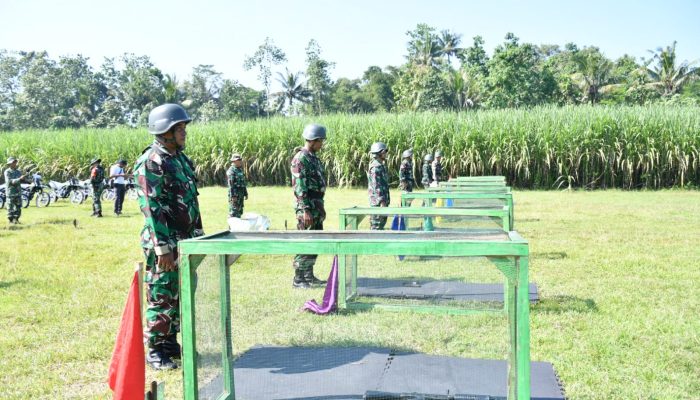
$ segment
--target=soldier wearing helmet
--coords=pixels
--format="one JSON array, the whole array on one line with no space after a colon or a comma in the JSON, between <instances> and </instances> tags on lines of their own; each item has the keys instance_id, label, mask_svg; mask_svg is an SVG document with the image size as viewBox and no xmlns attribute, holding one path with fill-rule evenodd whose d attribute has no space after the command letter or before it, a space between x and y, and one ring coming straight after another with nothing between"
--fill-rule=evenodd
<instances>
[{"instance_id":1,"label":"soldier wearing helmet","mask_svg":"<svg viewBox=\"0 0 700 400\"><path fill-rule=\"evenodd\" d=\"M16 158L12 157L9 157L6 164L8 168L4 170L5 187L6 193L8 211L7 216L10 224L19 224L19 219L21 215L22 208L21 191L22 193L21 184L27 176L18 170L17 166L18 162Z\"/></svg>"},{"instance_id":2,"label":"soldier wearing helmet","mask_svg":"<svg viewBox=\"0 0 700 400\"><path fill-rule=\"evenodd\" d=\"M369 205L372 207L388 207L390 204L390 197L388 176L388 172L385 163L387 152L387 145L381 142L375 142L371 147L370 152L374 158L370 163L368 173L368 183ZM375 230L383 230L387 221L387 216L372 216L370 219L370 229Z\"/></svg>"},{"instance_id":3,"label":"soldier wearing helmet","mask_svg":"<svg viewBox=\"0 0 700 400\"><path fill-rule=\"evenodd\" d=\"M434 160L432 154L426 154L424 157L424 162L422 168L422 178L421 183L426 190L430 186L433 181L431 162Z\"/></svg>"},{"instance_id":4,"label":"soldier wearing helmet","mask_svg":"<svg viewBox=\"0 0 700 400\"><path fill-rule=\"evenodd\" d=\"M90 183L92 187L93 212L91 216L102 218L101 197L104 187L104 183L105 173L104 168L101 164L101 158L95 158L91 160L90 167Z\"/></svg>"},{"instance_id":5,"label":"soldier wearing helmet","mask_svg":"<svg viewBox=\"0 0 700 400\"><path fill-rule=\"evenodd\" d=\"M438 186L439 182L443 181L442 172L442 167L441 160L443 155L441 150L435 151L435 155L434 159L432 163L432 173L433 181L431 186Z\"/></svg>"},{"instance_id":6,"label":"soldier wearing helmet","mask_svg":"<svg viewBox=\"0 0 700 400\"><path fill-rule=\"evenodd\" d=\"M298 230L323 230L323 222L326 216L324 201L326 186L326 180L324 174L324 169L317 155L321 149L326 138L326 127L311 123L304 128L302 136L305 140L305 146L297 150L291 162L292 185L296 201L295 210ZM299 254L294 257L293 266L296 272L293 281L293 288L309 288L313 285L325 284L327 282L314 276L314 267L317 255Z\"/></svg>"},{"instance_id":7,"label":"soldier wearing helmet","mask_svg":"<svg viewBox=\"0 0 700 400\"><path fill-rule=\"evenodd\" d=\"M180 326L178 264L177 244L179 240L201 236L203 232L193 163L183 152L187 137L186 126L191 120L184 108L176 104L164 104L153 109L148 116L148 132L154 136L154 142L144 150L134 166L134 177L138 186L139 204L146 221L141 233L141 243L146 260L146 277L148 306L146 315L147 325L145 332L148 343L147 363L154 368L167 370L178 368L172 358L180 358L180 349L176 336Z\"/></svg>"},{"instance_id":8,"label":"soldier wearing helmet","mask_svg":"<svg viewBox=\"0 0 700 400\"><path fill-rule=\"evenodd\" d=\"M412 192L415 182L413 175L413 170L412 159L413 153L412 149L407 149L402 154L402 161L400 166L399 177L399 185L401 190L405 192Z\"/></svg>"},{"instance_id":9,"label":"soldier wearing helmet","mask_svg":"<svg viewBox=\"0 0 700 400\"><path fill-rule=\"evenodd\" d=\"M243 163L241 155L236 153L232 155L231 159L232 165L227 171L228 192L229 208L229 217L233 217L240 218L243 212L244 204L244 200L248 200L248 195L245 176L242 166Z\"/></svg>"}]
</instances>

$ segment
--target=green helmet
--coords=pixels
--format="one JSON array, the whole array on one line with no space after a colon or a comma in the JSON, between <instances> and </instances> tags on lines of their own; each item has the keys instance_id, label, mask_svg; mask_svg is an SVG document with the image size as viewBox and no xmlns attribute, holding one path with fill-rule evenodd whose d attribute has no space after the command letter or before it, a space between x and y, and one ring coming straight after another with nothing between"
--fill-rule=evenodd
<instances>
[{"instance_id":1,"label":"green helmet","mask_svg":"<svg viewBox=\"0 0 700 400\"><path fill-rule=\"evenodd\" d=\"M90 163L90 165L94 165L94 164L102 162L100 158L93 158Z\"/></svg>"},{"instance_id":2,"label":"green helmet","mask_svg":"<svg viewBox=\"0 0 700 400\"><path fill-rule=\"evenodd\" d=\"M148 122L148 132L153 135L159 135L165 133L175 125L181 122L190 123L191 119L183 107L176 104L164 104L155 108L149 113Z\"/></svg>"},{"instance_id":3,"label":"green helmet","mask_svg":"<svg viewBox=\"0 0 700 400\"><path fill-rule=\"evenodd\" d=\"M376 154L385 151L387 151L387 147L385 143L381 142L377 142L373 143L370 149L370 153Z\"/></svg>"},{"instance_id":4,"label":"green helmet","mask_svg":"<svg viewBox=\"0 0 700 400\"><path fill-rule=\"evenodd\" d=\"M442 151L441 150L437 150L436 152L435 150L435 157L442 157L443 155Z\"/></svg>"},{"instance_id":5,"label":"green helmet","mask_svg":"<svg viewBox=\"0 0 700 400\"><path fill-rule=\"evenodd\" d=\"M309 124L304 128L302 136L305 140L310 141L320 139L326 139L326 129L324 126L315 124Z\"/></svg>"},{"instance_id":6,"label":"green helmet","mask_svg":"<svg viewBox=\"0 0 700 400\"><path fill-rule=\"evenodd\" d=\"M428 162L433 161L433 155L431 154L426 154L424 157L424 161Z\"/></svg>"},{"instance_id":7,"label":"green helmet","mask_svg":"<svg viewBox=\"0 0 700 400\"><path fill-rule=\"evenodd\" d=\"M407 158L412 157L413 153L412 149L407 149L409 150L405 150L402 154L402 158Z\"/></svg>"}]
</instances>

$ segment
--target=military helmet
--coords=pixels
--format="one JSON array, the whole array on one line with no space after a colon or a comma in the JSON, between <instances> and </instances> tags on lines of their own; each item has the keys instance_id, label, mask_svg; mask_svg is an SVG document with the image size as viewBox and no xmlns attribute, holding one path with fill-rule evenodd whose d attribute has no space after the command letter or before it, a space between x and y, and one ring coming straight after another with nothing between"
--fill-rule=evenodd
<instances>
[{"instance_id":1,"label":"military helmet","mask_svg":"<svg viewBox=\"0 0 700 400\"><path fill-rule=\"evenodd\" d=\"M102 161L101 160L100 158L93 158L90 163L90 165L93 165Z\"/></svg>"},{"instance_id":2,"label":"military helmet","mask_svg":"<svg viewBox=\"0 0 700 400\"><path fill-rule=\"evenodd\" d=\"M159 135L167 132L175 125L181 122L190 123L191 119L183 107L177 104L173 104L167 103L154 108L149 114L148 121L148 132L153 135Z\"/></svg>"},{"instance_id":3,"label":"military helmet","mask_svg":"<svg viewBox=\"0 0 700 400\"><path fill-rule=\"evenodd\" d=\"M387 150L387 147L385 143L381 142L376 142L372 144L370 149L370 153L377 154Z\"/></svg>"},{"instance_id":4,"label":"military helmet","mask_svg":"<svg viewBox=\"0 0 700 400\"><path fill-rule=\"evenodd\" d=\"M431 154L426 154L424 157L424 161L431 162L429 161L433 161L433 155Z\"/></svg>"},{"instance_id":5,"label":"military helmet","mask_svg":"<svg viewBox=\"0 0 700 400\"><path fill-rule=\"evenodd\" d=\"M413 153L412 149L407 149L409 150L405 150L402 154L402 158L407 158L412 157Z\"/></svg>"},{"instance_id":6,"label":"military helmet","mask_svg":"<svg viewBox=\"0 0 700 400\"><path fill-rule=\"evenodd\" d=\"M442 157L443 155L442 151L440 150L436 150L435 153L435 157Z\"/></svg>"},{"instance_id":7,"label":"military helmet","mask_svg":"<svg viewBox=\"0 0 700 400\"><path fill-rule=\"evenodd\" d=\"M310 141L320 139L326 139L326 129L324 126L315 124L309 124L304 128L302 136L305 140Z\"/></svg>"},{"instance_id":8,"label":"military helmet","mask_svg":"<svg viewBox=\"0 0 700 400\"><path fill-rule=\"evenodd\" d=\"M235 152L232 156L230 161L231 161L234 162L232 161L242 160L242 158L240 154L236 153Z\"/></svg>"},{"instance_id":9,"label":"military helmet","mask_svg":"<svg viewBox=\"0 0 700 400\"><path fill-rule=\"evenodd\" d=\"M13 157L9 157L7 160L7 165L11 164L16 161L17 161L17 159Z\"/></svg>"}]
</instances>

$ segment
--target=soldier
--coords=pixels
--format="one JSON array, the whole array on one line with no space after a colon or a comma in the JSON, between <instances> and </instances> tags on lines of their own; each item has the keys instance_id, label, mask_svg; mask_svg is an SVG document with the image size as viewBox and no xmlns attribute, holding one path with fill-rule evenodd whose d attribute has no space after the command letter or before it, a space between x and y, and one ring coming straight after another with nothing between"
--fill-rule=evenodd
<instances>
[{"instance_id":1,"label":"soldier","mask_svg":"<svg viewBox=\"0 0 700 400\"><path fill-rule=\"evenodd\" d=\"M432 163L432 170L433 186L438 186L439 182L443 181L442 172L442 167L441 163L442 155L442 151L438 149L435 153L434 161Z\"/></svg>"},{"instance_id":2,"label":"soldier","mask_svg":"<svg viewBox=\"0 0 700 400\"><path fill-rule=\"evenodd\" d=\"M228 194L229 206L229 217L235 217L240 218L243 212L244 204L244 199L248 200L248 195L244 173L242 167L242 158L240 154L233 154L231 159L232 165L227 171L227 176L229 192Z\"/></svg>"},{"instance_id":3,"label":"soldier","mask_svg":"<svg viewBox=\"0 0 700 400\"><path fill-rule=\"evenodd\" d=\"M424 156L424 162L422 168L422 178L421 182L424 188L429 188L433 181L431 162L434 160L432 154L428 154Z\"/></svg>"},{"instance_id":4,"label":"soldier","mask_svg":"<svg viewBox=\"0 0 700 400\"><path fill-rule=\"evenodd\" d=\"M296 201L295 208L298 230L323 230L323 222L326 216L324 201L326 185L323 166L316 155L321 149L326 138L326 128L320 125L310 124L305 127L302 135L306 142L304 147L298 150L291 162L292 184ZM295 275L293 279L293 288L309 288L313 285L325 284L327 282L314 276L313 270L317 255L299 254L294 257L293 266L295 270Z\"/></svg>"},{"instance_id":5,"label":"soldier","mask_svg":"<svg viewBox=\"0 0 700 400\"><path fill-rule=\"evenodd\" d=\"M101 166L101 159L96 158L91 161L90 183L92 187L93 212L91 216L102 218L101 197L104 187L104 180L105 176L104 167Z\"/></svg>"},{"instance_id":6,"label":"soldier","mask_svg":"<svg viewBox=\"0 0 700 400\"><path fill-rule=\"evenodd\" d=\"M134 166L134 175L139 196L139 206L145 218L145 224L141 234L141 242L146 260L147 309L146 313L147 325L145 332L149 349L146 360L152 368L168 370L178 368L172 359L180 358L180 346L175 338L180 326L177 241L199 236L203 234L193 162L183 153L187 136L186 126L191 120L184 108L175 104L164 104L153 109L148 116L148 132L154 136L154 142L144 150Z\"/></svg>"},{"instance_id":7,"label":"soldier","mask_svg":"<svg viewBox=\"0 0 700 400\"><path fill-rule=\"evenodd\" d=\"M412 149L407 149L402 154L403 159L400 168L399 176L400 186L399 184L401 190L407 192L412 192L415 182L413 175L412 155L413 155Z\"/></svg>"},{"instance_id":8,"label":"soldier","mask_svg":"<svg viewBox=\"0 0 700 400\"><path fill-rule=\"evenodd\" d=\"M18 162L16 158L12 157L8 157L6 165L9 167L4 171L5 187L7 202L7 206L8 210L7 215L10 224L19 224L19 219L21 215L22 206L21 193L22 192L21 185L22 181L26 178L26 175L20 172L17 167Z\"/></svg>"},{"instance_id":9,"label":"soldier","mask_svg":"<svg viewBox=\"0 0 700 400\"><path fill-rule=\"evenodd\" d=\"M386 207L390 205L390 196L387 167L384 164L387 153L387 146L381 142L375 142L371 147L370 152L374 158L369 165L368 178L369 185L368 186L369 202L371 207ZM375 230L383 230L387 221L387 216L372 216L370 219L370 229Z\"/></svg>"}]
</instances>

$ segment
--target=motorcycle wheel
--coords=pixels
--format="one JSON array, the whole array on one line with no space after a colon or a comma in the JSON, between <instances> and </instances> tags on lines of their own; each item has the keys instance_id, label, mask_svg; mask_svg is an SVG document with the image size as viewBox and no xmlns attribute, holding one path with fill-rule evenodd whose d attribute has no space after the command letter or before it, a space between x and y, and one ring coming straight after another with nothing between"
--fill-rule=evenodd
<instances>
[{"instance_id":1,"label":"motorcycle wheel","mask_svg":"<svg viewBox=\"0 0 700 400\"><path fill-rule=\"evenodd\" d=\"M51 202L51 198L49 194L47 193L41 192L37 194L36 199L36 206L40 208L43 207L47 207Z\"/></svg>"},{"instance_id":2,"label":"motorcycle wheel","mask_svg":"<svg viewBox=\"0 0 700 400\"><path fill-rule=\"evenodd\" d=\"M76 190L71 192L70 196L70 200L72 204L77 204L75 205L81 204L84 202L85 198L84 193L80 190Z\"/></svg>"},{"instance_id":3,"label":"motorcycle wheel","mask_svg":"<svg viewBox=\"0 0 700 400\"><path fill-rule=\"evenodd\" d=\"M22 208L26 208L29 206L30 202L29 196L25 194L22 194L21 199Z\"/></svg>"}]
</instances>

